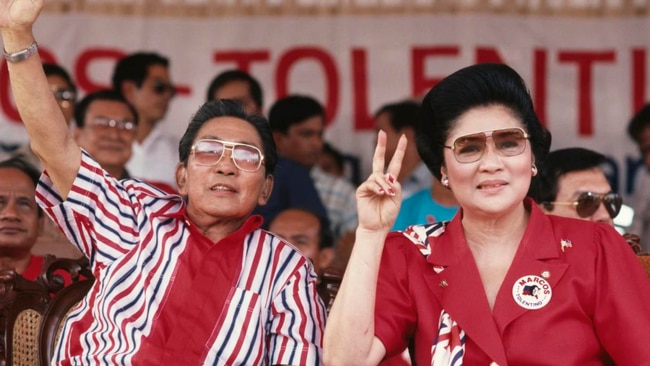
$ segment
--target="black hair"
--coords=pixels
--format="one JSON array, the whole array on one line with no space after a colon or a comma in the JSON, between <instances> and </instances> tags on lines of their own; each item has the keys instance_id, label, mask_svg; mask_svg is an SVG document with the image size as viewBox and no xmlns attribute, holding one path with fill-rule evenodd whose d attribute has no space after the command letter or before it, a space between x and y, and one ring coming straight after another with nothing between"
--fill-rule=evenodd
<instances>
[{"instance_id":1,"label":"black hair","mask_svg":"<svg viewBox=\"0 0 650 366\"><path fill-rule=\"evenodd\" d=\"M650 103L648 103L639 110L631 119L627 127L627 132L630 138L637 142L641 133L646 127L650 127Z\"/></svg>"},{"instance_id":2,"label":"black hair","mask_svg":"<svg viewBox=\"0 0 650 366\"><path fill-rule=\"evenodd\" d=\"M420 118L420 110L421 112L420 104L411 100L406 100L400 102L383 105L375 114L375 118L381 114L386 113L389 115L389 120L392 128L398 132L407 127L415 128Z\"/></svg>"},{"instance_id":3,"label":"black hair","mask_svg":"<svg viewBox=\"0 0 650 366\"><path fill-rule=\"evenodd\" d=\"M139 89L147 77L149 67L153 65L160 65L166 68L169 68L169 60L165 57L156 53L137 52L127 56L119 60L116 65L112 77L112 81L113 89L120 93L123 82L132 80Z\"/></svg>"},{"instance_id":4,"label":"black hair","mask_svg":"<svg viewBox=\"0 0 650 366\"><path fill-rule=\"evenodd\" d=\"M545 209L551 211L553 208L552 202L556 200L559 189L558 180L564 175L572 172L589 170L600 167L605 163L606 159L604 155L588 149L582 148L567 148L550 152L547 157L542 167L539 167L538 174L535 186L529 191L529 195L539 204L543 204Z\"/></svg>"},{"instance_id":5,"label":"black hair","mask_svg":"<svg viewBox=\"0 0 650 366\"><path fill-rule=\"evenodd\" d=\"M344 171L344 159L342 154L330 144L328 142L324 142L323 145L323 153L328 155L331 156L339 170Z\"/></svg>"},{"instance_id":6,"label":"black hair","mask_svg":"<svg viewBox=\"0 0 650 366\"><path fill-rule=\"evenodd\" d=\"M125 99L123 95L114 90L110 90L106 89L93 92L88 94L75 106L74 115L75 122L77 127L83 128L85 123L85 119L89 106L95 101L113 101L125 104L129 109L133 116L133 120L134 124L138 125L138 114L134 107Z\"/></svg>"},{"instance_id":7,"label":"black hair","mask_svg":"<svg viewBox=\"0 0 650 366\"><path fill-rule=\"evenodd\" d=\"M30 163L26 159L22 154L18 154L9 158L5 160L0 161L0 169L7 169L11 168L16 169L21 171L28 176L33 183L35 188L37 187L39 179L40 179L41 173L37 168ZM39 217L43 215L43 212L39 205L38 210L38 215Z\"/></svg>"},{"instance_id":8,"label":"black hair","mask_svg":"<svg viewBox=\"0 0 650 366\"><path fill-rule=\"evenodd\" d=\"M238 81L242 81L247 83L249 88L249 93L259 110L261 110L263 106L263 92L260 83L247 72L237 69L225 71L217 75L211 82L208 88L206 96L206 101L214 100L214 94L222 87L231 82Z\"/></svg>"},{"instance_id":9,"label":"black hair","mask_svg":"<svg viewBox=\"0 0 650 366\"><path fill-rule=\"evenodd\" d=\"M240 104L232 100L223 99L225 100L215 100L204 103L195 114L190 121L186 130L179 143L179 160L183 165L187 166L189 155L199 131L207 121L219 117L232 117L240 119L250 124L255 128L259 135L262 143L262 149L264 156L264 164L266 176L274 173L277 162L277 153L268 121L263 116L255 115L248 115Z\"/></svg>"},{"instance_id":10,"label":"black hair","mask_svg":"<svg viewBox=\"0 0 650 366\"><path fill-rule=\"evenodd\" d=\"M62 67L56 64L50 63L43 63L43 69L46 77L53 76L58 76L65 80L75 94L76 96L77 90L76 86L68 72Z\"/></svg>"},{"instance_id":11,"label":"black hair","mask_svg":"<svg viewBox=\"0 0 650 366\"><path fill-rule=\"evenodd\" d=\"M311 97L302 95L291 95L276 101L269 111L269 120L272 130L286 134L292 125L299 124L312 117L319 116L325 117L325 111L322 105L315 99Z\"/></svg>"},{"instance_id":12,"label":"black hair","mask_svg":"<svg viewBox=\"0 0 650 366\"><path fill-rule=\"evenodd\" d=\"M519 74L512 68L504 64L485 63L470 66L457 71L442 80L428 92L422 103L421 117L416 126L416 142L419 154L435 178L441 179L441 166L444 166L444 146L450 132L461 115L473 108L494 105L502 105L508 108L522 123L528 134L536 164L540 169L549 150L551 141L551 135L541 124L534 110L533 103L525 83Z\"/></svg>"}]
</instances>

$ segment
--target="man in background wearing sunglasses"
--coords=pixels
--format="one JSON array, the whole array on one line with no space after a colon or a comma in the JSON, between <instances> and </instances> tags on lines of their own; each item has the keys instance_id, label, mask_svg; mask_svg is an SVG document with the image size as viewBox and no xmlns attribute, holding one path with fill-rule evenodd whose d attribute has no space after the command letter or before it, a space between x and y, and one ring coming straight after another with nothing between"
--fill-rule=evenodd
<instances>
[{"instance_id":1,"label":"man in background wearing sunglasses","mask_svg":"<svg viewBox=\"0 0 650 366\"><path fill-rule=\"evenodd\" d=\"M175 88L170 79L168 59L156 53L134 53L122 59L116 64L112 78L113 88L119 93L134 107L137 112L139 123L133 146L132 156L127 166L130 172L139 177L175 186L175 162L177 158L177 149L178 139L162 132L159 123L165 117L171 100L175 94Z\"/></svg>"},{"instance_id":2,"label":"man in background wearing sunglasses","mask_svg":"<svg viewBox=\"0 0 650 366\"><path fill-rule=\"evenodd\" d=\"M613 192L601 168L605 160L604 155L584 148L568 148L551 152L539 169L536 185L531 186L531 195L545 212L555 215L607 223L613 226L613 220L618 214L622 205L622 199L618 194Z\"/></svg>"}]
</instances>

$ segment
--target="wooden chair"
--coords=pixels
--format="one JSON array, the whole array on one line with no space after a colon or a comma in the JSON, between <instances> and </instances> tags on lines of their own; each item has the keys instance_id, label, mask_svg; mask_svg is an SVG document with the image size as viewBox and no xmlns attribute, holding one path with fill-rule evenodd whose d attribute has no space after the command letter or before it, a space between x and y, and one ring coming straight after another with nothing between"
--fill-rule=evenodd
<instances>
[{"instance_id":1,"label":"wooden chair","mask_svg":"<svg viewBox=\"0 0 650 366\"><path fill-rule=\"evenodd\" d=\"M79 303L88 292L94 282L91 278L68 285L58 292L48 305L43 315L39 333L39 340L40 358L42 361L42 365L50 365L53 357L56 345L61 335L64 323L72 309Z\"/></svg>"},{"instance_id":2,"label":"wooden chair","mask_svg":"<svg viewBox=\"0 0 650 366\"><path fill-rule=\"evenodd\" d=\"M36 281L29 281L12 271L0 271L0 346L0 365L32 366L49 365L52 356L57 334L68 312L88 291L94 280L86 258L72 259L46 256L42 271Z\"/></svg>"},{"instance_id":3,"label":"wooden chair","mask_svg":"<svg viewBox=\"0 0 650 366\"><path fill-rule=\"evenodd\" d=\"M4 347L4 365L25 366L37 366L41 364L38 347L38 338L43 314L51 298L47 290L42 285L25 279L13 271L13 270L0 272L0 285L2 296L0 303L0 316L5 329L2 342Z\"/></svg>"},{"instance_id":4,"label":"wooden chair","mask_svg":"<svg viewBox=\"0 0 650 366\"><path fill-rule=\"evenodd\" d=\"M650 253L642 253L642 248L640 244L640 238L637 234L624 233L624 237L634 252L641 263L650 280Z\"/></svg>"},{"instance_id":5,"label":"wooden chair","mask_svg":"<svg viewBox=\"0 0 650 366\"><path fill-rule=\"evenodd\" d=\"M37 281L47 289L53 297L44 311L39 334L39 343L40 357L43 365L51 364L55 348L61 334L63 326L67 317L76 304L80 302L90 289L94 281L89 262L87 258L83 257L77 259L61 258L46 255L43 269Z\"/></svg>"},{"instance_id":6,"label":"wooden chair","mask_svg":"<svg viewBox=\"0 0 650 366\"><path fill-rule=\"evenodd\" d=\"M318 292L325 304L327 313L328 315L333 303L340 286L342 279L343 271L336 267L327 267L324 272L320 279L318 286Z\"/></svg>"},{"instance_id":7,"label":"wooden chair","mask_svg":"<svg viewBox=\"0 0 650 366\"><path fill-rule=\"evenodd\" d=\"M650 254L645 254L647 255L639 255L638 257L648 276L649 280L650 278Z\"/></svg>"}]
</instances>

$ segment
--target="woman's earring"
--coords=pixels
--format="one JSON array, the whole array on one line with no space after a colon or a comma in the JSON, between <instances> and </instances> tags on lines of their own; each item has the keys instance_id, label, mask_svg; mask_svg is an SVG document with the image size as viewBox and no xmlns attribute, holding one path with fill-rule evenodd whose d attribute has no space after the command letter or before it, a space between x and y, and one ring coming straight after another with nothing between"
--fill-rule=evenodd
<instances>
[{"instance_id":1,"label":"woman's earring","mask_svg":"<svg viewBox=\"0 0 650 366\"><path fill-rule=\"evenodd\" d=\"M448 177L444 176L446 177L442 177L441 181L442 185L446 188L449 188L449 181Z\"/></svg>"},{"instance_id":2,"label":"woman's earring","mask_svg":"<svg viewBox=\"0 0 650 366\"><path fill-rule=\"evenodd\" d=\"M531 167L532 175L532 176L536 176L538 172L538 170L535 164L532 164L532 169Z\"/></svg>"}]
</instances>

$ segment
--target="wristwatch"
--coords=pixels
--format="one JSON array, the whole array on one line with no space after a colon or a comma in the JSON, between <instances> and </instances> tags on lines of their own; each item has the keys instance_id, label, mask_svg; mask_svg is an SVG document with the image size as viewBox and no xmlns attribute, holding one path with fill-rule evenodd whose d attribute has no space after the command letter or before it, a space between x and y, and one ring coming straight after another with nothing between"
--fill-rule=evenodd
<instances>
[{"instance_id":1,"label":"wristwatch","mask_svg":"<svg viewBox=\"0 0 650 366\"><path fill-rule=\"evenodd\" d=\"M36 42L34 42L28 47L22 50L12 53L7 53L3 48L3 55L6 60L11 63L16 63L25 60L38 52L38 46Z\"/></svg>"}]
</instances>

